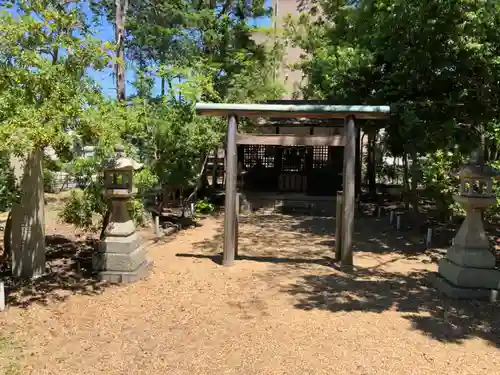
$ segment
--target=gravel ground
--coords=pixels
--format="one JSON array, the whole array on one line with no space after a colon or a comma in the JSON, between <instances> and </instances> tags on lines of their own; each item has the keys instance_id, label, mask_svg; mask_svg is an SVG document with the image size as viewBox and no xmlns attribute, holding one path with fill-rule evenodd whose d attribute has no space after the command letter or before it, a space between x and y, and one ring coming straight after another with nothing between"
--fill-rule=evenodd
<instances>
[{"instance_id":1,"label":"gravel ground","mask_svg":"<svg viewBox=\"0 0 500 375\"><path fill-rule=\"evenodd\" d=\"M67 289L60 295L53 289L44 301L11 308L0 316L0 329L18 345L18 373L23 374L102 374L111 375L134 374L272 375L277 374L468 374L498 373L500 366L499 346L500 308L488 303L454 302L443 298L427 285L428 270L435 270L436 251L423 251L420 245L392 236L382 224L374 219L357 219L355 269L347 274L339 270L331 262L334 225L333 219L267 215L243 218L240 227L240 259L233 268L224 268L217 264L217 255L221 248L221 220L212 218L201 220L201 227L184 231L173 238L150 249L149 256L155 263L150 278L128 286L85 285Z\"/></svg>"}]
</instances>

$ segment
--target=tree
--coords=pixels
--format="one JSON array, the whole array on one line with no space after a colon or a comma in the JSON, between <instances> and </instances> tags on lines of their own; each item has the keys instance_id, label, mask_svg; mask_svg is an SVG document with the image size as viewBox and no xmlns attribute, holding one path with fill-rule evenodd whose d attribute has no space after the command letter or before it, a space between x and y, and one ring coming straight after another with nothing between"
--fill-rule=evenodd
<instances>
[{"instance_id":1,"label":"tree","mask_svg":"<svg viewBox=\"0 0 500 375\"><path fill-rule=\"evenodd\" d=\"M276 62L281 51L277 48L268 50L254 41L251 35L256 29L247 24L251 18L268 15L270 11L265 6L263 1L236 3L228 2L141 0L131 2L126 23L126 55L136 70L136 98L142 99L142 109L148 112L144 116L148 123L141 122L143 129L137 132L136 142L147 145L156 151L147 156L153 166L160 183L165 188L164 192L192 187L193 169L198 179L194 186L196 191L203 185L207 156L211 149L205 146L217 148L223 140L222 122L207 119L199 120L193 117L192 109L187 110L194 101L239 102L261 100L279 97L282 90L271 78ZM104 14L111 23L118 7L113 1L94 3L93 9ZM177 135L187 145L193 144L189 134L196 138L195 148L179 152L179 142L166 134ZM153 97L154 78L160 78L160 99ZM198 130L211 136L196 139ZM218 137L214 143L212 135Z\"/></svg>"},{"instance_id":2,"label":"tree","mask_svg":"<svg viewBox=\"0 0 500 375\"><path fill-rule=\"evenodd\" d=\"M201 69L204 74L208 74L214 88L213 92L202 93L201 100L208 101L262 100L279 97L282 89L270 78L282 51L278 48L267 49L254 41L253 34L257 28L248 25L251 19L270 15L270 9L266 7L263 0L251 2L209 1L183 1L143 0L132 3L128 17L127 38L127 55L140 66L151 66L149 73L161 77L161 96L165 96L170 87L168 81L179 80L179 76L164 74L175 72L175 68Z\"/></svg>"},{"instance_id":3,"label":"tree","mask_svg":"<svg viewBox=\"0 0 500 375\"><path fill-rule=\"evenodd\" d=\"M200 69L183 68L164 72L169 89L163 99L136 101L135 106L140 113L134 127L130 129L130 133L123 136L138 150L138 158L146 164L163 186L165 199L177 190L181 192L193 188L196 192L201 186L202 176L209 152L220 145L223 129L222 122L218 119L209 119L195 116L193 104L202 92L213 92L212 84L206 74L199 74ZM181 77L180 84L169 81L172 76Z\"/></svg>"},{"instance_id":4,"label":"tree","mask_svg":"<svg viewBox=\"0 0 500 375\"><path fill-rule=\"evenodd\" d=\"M289 22L289 29L296 43L307 51L308 57L300 64L310 78L304 93L310 97L326 98L348 104L391 104L391 118L386 127L389 136L387 140L391 153L411 162L411 191L415 193L420 174L419 160L421 156L441 150L454 150L455 143L466 149L478 141L483 127L498 115L500 68L498 56L500 51L500 39L497 31L500 24L500 9L498 3L490 0L476 1L462 0L458 1L382 0L341 1L326 0L318 2L324 14L314 22L306 15L298 22ZM416 195L412 194L413 207L418 210ZM464 142L464 129L468 135Z\"/></svg>"},{"instance_id":5,"label":"tree","mask_svg":"<svg viewBox=\"0 0 500 375\"><path fill-rule=\"evenodd\" d=\"M89 37L87 21L78 1L22 0L13 2L14 12L1 11L0 20L0 89L2 93L0 100L0 136L3 141L0 150L14 154L24 162L20 201L12 209L13 232L12 237L13 251L12 268L14 276L27 277L37 277L45 272L45 242L42 156L44 148L51 146L60 153L71 153L73 138L68 130L72 130L86 140L100 145L103 149L110 146L119 135L120 123L116 118L114 105L104 99L94 83L84 74L87 69L103 69L110 61L110 46Z\"/></svg>"},{"instance_id":6,"label":"tree","mask_svg":"<svg viewBox=\"0 0 500 375\"><path fill-rule=\"evenodd\" d=\"M161 77L161 96L168 102L172 100L170 93L174 84L186 79L186 69L198 77L197 82L204 81L205 90L199 90L197 95L193 96L192 86L184 85L180 91L190 97L192 101L225 102L252 102L280 98L284 88L273 79L273 74L281 59L283 51L279 43L265 46L256 42L253 36L257 29L248 24L251 19L270 15L271 11L262 0L251 2L209 1L186 2L157 0L136 2L132 8L129 18L128 39L128 56L141 64L150 66L148 75ZM208 153L219 147L224 140L225 128L226 124L218 120L204 118L195 122L212 128L219 136L219 141L213 144L213 149L198 148L205 151L197 156L196 166L198 178L194 193L204 185ZM171 174L180 176L189 171L178 172ZM168 167L187 165L177 163Z\"/></svg>"},{"instance_id":7,"label":"tree","mask_svg":"<svg viewBox=\"0 0 500 375\"><path fill-rule=\"evenodd\" d=\"M115 0L115 31L116 35L115 40L117 48L116 56L117 60L115 64L116 88L118 101L122 101L126 100L126 87L125 64L125 43L126 17L129 6L129 0Z\"/></svg>"}]
</instances>

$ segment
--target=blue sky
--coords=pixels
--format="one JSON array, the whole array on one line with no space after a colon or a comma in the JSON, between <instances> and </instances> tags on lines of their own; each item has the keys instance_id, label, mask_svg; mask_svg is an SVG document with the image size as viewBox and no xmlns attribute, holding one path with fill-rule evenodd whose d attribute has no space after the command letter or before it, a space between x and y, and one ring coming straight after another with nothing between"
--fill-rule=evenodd
<instances>
[{"instance_id":1,"label":"blue sky","mask_svg":"<svg viewBox=\"0 0 500 375\"><path fill-rule=\"evenodd\" d=\"M113 71L112 69L107 69L102 71L97 71L91 70L88 72L101 86L103 91L107 96L114 97L116 96L116 92L112 75ZM114 41L114 31L112 25L110 24L103 18L101 21L103 25L96 25L93 31L95 32L95 37L103 40L110 41ZM129 71L128 74L127 79L130 80L132 71ZM128 91L134 87L127 87Z\"/></svg>"},{"instance_id":2,"label":"blue sky","mask_svg":"<svg viewBox=\"0 0 500 375\"><path fill-rule=\"evenodd\" d=\"M104 94L114 98L116 95L115 85L113 77L113 69L109 68L102 71L89 70L88 73L102 88ZM113 26L103 17L101 17L100 23L95 25L93 31L95 37L105 41L114 41L115 38ZM129 68L126 72L126 77L127 81L126 88L126 92L127 96L135 94L135 89L132 83L135 79L135 70ZM271 22L270 17L260 17L249 22L250 25L263 27L270 26ZM160 91L160 82L158 79L153 90L153 95L158 95ZM6 10L16 15L17 12L16 7ZM87 5L86 12L90 19L92 15ZM264 1L269 8L271 5L271 0Z\"/></svg>"},{"instance_id":3,"label":"blue sky","mask_svg":"<svg viewBox=\"0 0 500 375\"><path fill-rule=\"evenodd\" d=\"M91 70L88 72L99 84L102 88L104 94L110 97L115 97L116 93L114 81L112 73L113 73L113 69L108 69L101 71L95 71ZM101 21L101 25L96 25L94 29L95 35L98 38L107 41L114 41L114 30L112 25L104 18ZM128 69L126 73L127 84L126 89L127 96L135 94L135 89L132 84L135 79L135 74L133 69ZM270 26L271 22L269 17L264 17L256 19L250 21L250 25L263 27ZM153 90L153 95L158 95L160 92L160 83L158 79ZM266 4L270 6L272 1L266 0Z\"/></svg>"}]
</instances>

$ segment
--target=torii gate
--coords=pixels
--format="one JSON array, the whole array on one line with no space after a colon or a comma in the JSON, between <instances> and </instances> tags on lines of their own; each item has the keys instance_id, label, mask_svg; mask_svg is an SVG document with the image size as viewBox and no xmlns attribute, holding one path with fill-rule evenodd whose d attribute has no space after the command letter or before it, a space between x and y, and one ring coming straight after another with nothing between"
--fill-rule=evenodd
<instances>
[{"instance_id":1,"label":"torii gate","mask_svg":"<svg viewBox=\"0 0 500 375\"><path fill-rule=\"evenodd\" d=\"M337 218L337 226L341 222L341 240L341 265L346 266L352 266L353 262L352 250L355 204L355 179L356 119L370 120L385 119L389 118L390 106L359 106L302 104L298 105L272 104L225 104L197 103L195 107L197 114L212 116L228 116L226 163L225 210L224 224L223 266L233 266L235 258L238 238L237 219L237 144L257 144L287 146L338 146L343 144L344 148L343 181L343 207L342 218ZM238 117L263 117L300 118L345 119L344 125L345 133L343 140L340 136L322 136L314 135L302 136L294 135L242 134L238 133L237 124Z\"/></svg>"}]
</instances>

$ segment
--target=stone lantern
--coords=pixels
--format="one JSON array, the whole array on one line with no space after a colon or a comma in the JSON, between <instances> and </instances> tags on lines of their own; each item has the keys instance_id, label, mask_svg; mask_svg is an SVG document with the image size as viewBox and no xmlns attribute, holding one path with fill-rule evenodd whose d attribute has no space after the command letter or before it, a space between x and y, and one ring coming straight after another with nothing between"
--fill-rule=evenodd
<instances>
[{"instance_id":1,"label":"stone lantern","mask_svg":"<svg viewBox=\"0 0 500 375\"><path fill-rule=\"evenodd\" d=\"M493 179L498 178L500 174L498 170L485 165L482 156L482 150L477 150L472 155L468 164L461 168L458 173L460 180L460 192L453 197L455 201L462 205L466 212L466 217L455 237L452 245L448 250L445 258L439 262L437 281L437 287L444 293L453 298L476 299L489 298L493 289L498 289L500 280L500 271L495 269L496 260L489 248L489 241L484 230L482 219L482 211L496 203L496 198L493 192Z\"/></svg>"},{"instance_id":2,"label":"stone lantern","mask_svg":"<svg viewBox=\"0 0 500 375\"><path fill-rule=\"evenodd\" d=\"M134 172L142 167L142 165L126 157L121 146L115 147L116 157L105 166L104 173L104 182L105 196L109 199L111 211L110 219L105 232L105 236L93 258L93 269L99 273L100 279L107 281L129 283L137 280L148 274L151 263L146 258L146 249L141 245L139 236L137 235L135 225L128 212L128 203L134 194L133 179Z\"/></svg>"}]
</instances>

